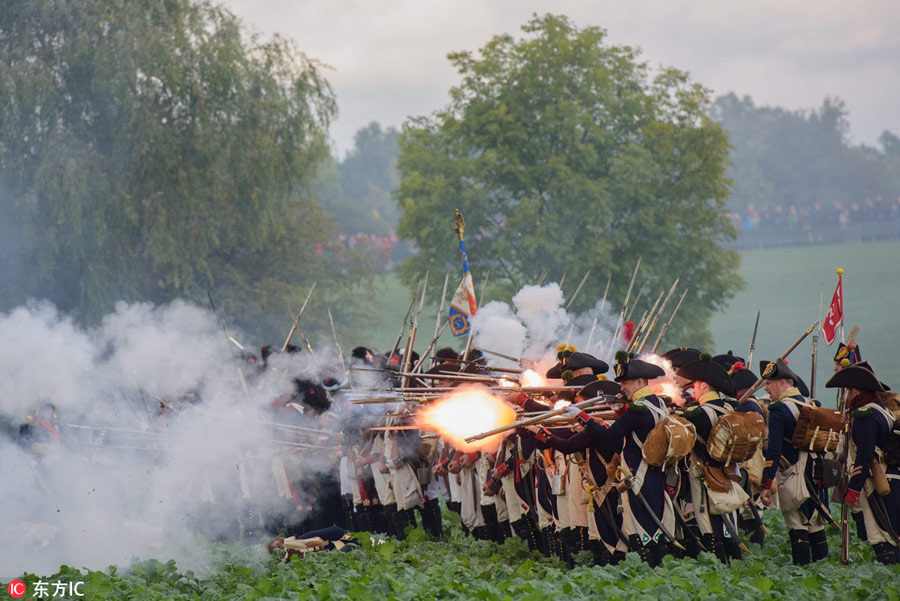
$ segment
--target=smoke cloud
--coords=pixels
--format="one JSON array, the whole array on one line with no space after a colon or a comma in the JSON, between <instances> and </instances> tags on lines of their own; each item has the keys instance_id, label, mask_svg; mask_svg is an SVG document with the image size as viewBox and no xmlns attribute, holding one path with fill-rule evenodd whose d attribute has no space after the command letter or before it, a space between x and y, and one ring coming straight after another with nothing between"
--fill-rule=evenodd
<instances>
[{"instance_id":1,"label":"smoke cloud","mask_svg":"<svg viewBox=\"0 0 900 601\"><path fill-rule=\"evenodd\" d=\"M475 346L537 363L544 372L556 362L556 345L565 342L612 364L614 349L611 341L618 316L612 312L608 302L597 301L594 307L581 314L570 314L566 312L564 295L556 282L543 286L525 286L512 298L512 306L498 301L493 301L480 308L472 320ZM489 365L500 367L515 367L515 363L487 354L486 358Z\"/></svg>"},{"instance_id":2,"label":"smoke cloud","mask_svg":"<svg viewBox=\"0 0 900 601\"><path fill-rule=\"evenodd\" d=\"M308 353L272 355L265 371L235 360L238 349L227 341L211 312L179 300L164 306L122 303L94 329L83 329L49 303L35 301L0 316L0 376L5 384L0 396L0 478L5 486L0 501L0 577L24 572L53 573L63 564L94 569L130 562L133 557L175 558L181 567L202 571L208 559L205 546L194 543L197 532L212 540L259 535L267 523L286 517L299 521L312 504L314 491L297 489L297 483L334 469L334 438L309 436L298 428L322 428L306 413L282 403L277 417L271 401L295 393L295 377L319 383L335 356L312 359ZM28 414L34 416L30 429L20 429Z\"/></svg>"}]
</instances>

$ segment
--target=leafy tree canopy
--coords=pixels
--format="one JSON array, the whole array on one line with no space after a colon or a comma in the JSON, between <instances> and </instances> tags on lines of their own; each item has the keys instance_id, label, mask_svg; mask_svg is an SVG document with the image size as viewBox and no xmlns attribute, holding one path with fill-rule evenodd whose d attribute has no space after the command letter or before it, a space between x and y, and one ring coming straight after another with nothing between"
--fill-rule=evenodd
<instances>
[{"instance_id":1,"label":"leafy tree canopy","mask_svg":"<svg viewBox=\"0 0 900 601\"><path fill-rule=\"evenodd\" d=\"M396 195L402 209L398 234L415 240L421 252L401 266L402 277L410 284L429 270L439 274L459 264L454 244L453 209L459 207L467 220L467 248L473 271L490 271L492 283L502 279L504 297L522 285L535 283L544 270L555 278L568 271L572 290L586 269L594 271L575 306L584 310L602 297L607 274L612 273L611 300L621 303L638 257L644 257L637 285L649 284L637 316L677 277L690 292L667 338L682 343L709 343L708 319L740 286L738 254L717 245L735 235L721 211L730 188L724 174L728 149L726 132L706 115L710 93L682 72L668 67L652 75L635 48L606 44L604 29L575 27L566 17L548 15L534 18L522 27L526 37L496 36L478 53L458 52L448 57L461 75L461 84L450 91L450 103L434 116L412 119L401 134L398 167L401 179Z\"/></svg>"},{"instance_id":2,"label":"leafy tree canopy","mask_svg":"<svg viewBox=\"0 0 900 601\"><path fill-rule=\"evenodd\" d=\"M395 231L399 211L391 195L397 184L396 160L398 154L397 139L399 134L394 127L383 128L375 121L357 131L354 137L354 146L340 162L330 158L320 172L316 187L317 195L322 201L325 210L335 218L342 231L350 235L358 233L385 235Z\"/></svg>"},{"instance_id":3,"label":"leafy tree canopy","mask_svg":"<svg viewBox=\"0 0 900 601\"><path fill-rule=\"evenodd\" d=\"M327 154L326 131L335 111L334 95L315 64L284 39L263 40L245 34L231 12L208 3L183 0L87 0L79 2L38 1L9 3L0 14L0 174L0 213L21 225L19 238L1 254L6 281L0 294L6 307L32 296L49 298L62 308L92 321L109 310L118 299L164 302L178 296L205 303L208 287L245 326L268 336L287 329L287 306L299 304L312 280L319 280L318 299L339 294L325 282L358 282L363 267L337 245L334 226L310 194L315 168Z\"/></svg>"}]
</instances>

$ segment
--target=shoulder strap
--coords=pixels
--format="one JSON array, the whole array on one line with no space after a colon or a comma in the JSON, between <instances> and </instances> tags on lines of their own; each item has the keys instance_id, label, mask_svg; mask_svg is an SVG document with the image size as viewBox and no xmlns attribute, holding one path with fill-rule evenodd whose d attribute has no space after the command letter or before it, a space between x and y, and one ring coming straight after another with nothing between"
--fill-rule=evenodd
<instances>
[{"instance_id":1,"label":"shoulder strap","mask_svg":"<svg viewBox=\"0 0 900 601\"><path fill-rule=\"evenodd\" d=\"M873 402L866 405L864 408L870 408L875 410L885 417L889 430L891 430L896 420L893 414L885 408L878 404Z\"/></svg>"}]
</instances>

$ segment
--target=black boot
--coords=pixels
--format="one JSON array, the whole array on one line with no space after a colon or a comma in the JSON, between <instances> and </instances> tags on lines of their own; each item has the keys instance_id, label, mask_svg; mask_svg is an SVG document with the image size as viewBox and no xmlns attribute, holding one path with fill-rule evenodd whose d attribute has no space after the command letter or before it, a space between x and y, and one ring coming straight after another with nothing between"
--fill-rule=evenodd
<instances>
[{"instance_id":1,"label":"black boot","mask_svg":"<svg viewBox=\"0 0 900 601\"><path fill-rule=\"evenodd\" d=\"M569 527L560 530L559 537L561 546L560 553L560 559L565 562L571 570L574 565L571 556L572 555L573 539L573 529Z\"/></svg>"},{"instance_id":2,"label":"black boot","mask_svg":"<svg viewBox=\"0 0 900 601\"><path fill-rule=\"evenodd\" d=\"M502 544L504 541L512 536L511 527L509 520L504 520L499 522L498 533L498 543Z\"/></svg>"},{"instance_id":3,"label":"black boot","mask_svg":"<svg viewBox=\"0 0 900 601\"><path fill-rule=\"evenodd\" d=\"M807 565L811 563L811 553L809 535L808 531L800 529L793 529L788 532L791 544L792 558L794 565Z\"/></svg>"},{"instance_id":4,"label":"black boot","mask_svg":"<svg viewBox=\"0 0 900 601\"><path fill-rule=\"evenodd\" d=\"M729 561L733 559L736 560L742 560L742 553L739 541L732 538L727 538L724 545L726 555Z\"/></svg>"},{"instance_id":5,"label":"black boot","mask_svg":"<svg viewBox=\"0 0 900 601\"><path fill-rule=\"evenodd\" d=\"M897 562L898 549L889 543L885 542L886 543L880 543L873 545L877 561L886 565L895 565Z\"/></svg>"},{"instance_id":6,"label":"black boot","mask_svg":"<svg viewBox=\"0 0 900 601\"><path fill-rule=\"evenodd\" d=\"M490 541L499 543L499 523L497 517L496 507L493 505L485 505L481 507L485 523L485 531L486 539Z\"/></svg>"},{"instance_id":7,"label":"black boot","mask_svg":"<svg viewBox=\"0 0 900 601\"><path fill-rule=\"evenodd\" d=\"M612 553L610 561L610 565L615 565L619 563L626 558L626 553L622 551L616 551Z\"/></svg>"},{"instance_id":8,"label":"black boot","mask_svg":"<svg viewBox=\"0 0 900 601\"><path fill-rule=\"evenodd\" d=\"M593 565L598 566L603 566L608 565L611 561L610 553L603 542L599 540L594 540L589 542L589 547L593 556Z\"/></svg>"},{"instance_id":9,"label":"black boot","mask_svg":"<svg viewBox=\"0 0 900 601\"><path fill-rule=\"evenodd\" d=\"M701 541L707 552L712 553L718 556L716 542L717 542L712 533L705 533L700 535Z\"/></svg>"},{"instance_id":10,"label":"black boot","mask_svg":"<svg viewBox=\"0 0 900 601\"><path fill-rule=\"evenodd\" d=\"M513 529L519 537L526 541L530 550L539 550L539 545L536 526L531 523L528 515L525 515L512 524Z\"/></svg>"},{"instance_id":11,"label":"black boot","mask_svg":"<svg viewBox=\"0 0 900 601\"><path fill-rule=\"evenodd\" d=\"M652 567L656 567L651 563L654 559L647 545L642 544L638 535L634 534L629 536L629 550L638 553L642 560L643 561Z\"/></svg>"},{"instance_id":12,"label":"black boot","mask_svg":"<svg viewBox=\"0 0 900 601\"><path fill-rule=\"evenodd\" d=\"M728 553L726 547L726 540L721 532L713 532L713 538L714 552L719 561L724 564L728 562Z\"/></svg>"},{"instance_id":13,"label":"black boot","mask_svg":"<svg viewBox=\"0 0 900 601\"><path fill-rule=\"evenodd\" d=\"M828 545L826 537L826 533L824 529L817 531L808 533L812 561L817 561L828 558Z\"/></svg>"},{"instance_id":14,"label":"black boot","mask_svg":"<svg viewBox=\"0 0 900 601\"><path fill-rule=\"evenodd\" d=\"M397 520L396 516L397 512L397 505L394 503L383 505L383 512L385 527L388 535L398 537L396 528Z\"/></svg>"},{"instance_id":15,"label":"black boot","mask_svg":"<svg viewBox=\"0 0 900 601\"><path fill-rule=\"evenodd\" d=\"M442 519L439 501L436 498L427 500L422 508L422 521L423 527L432 537L439 538L442 536Z\"/></svg>"},{"instance_id":16,"label":"black boot","mask_svg":"<svg viewBox=\"0 0 900 601\"><path fill-rule=\"evenodd\" d=\"M765 538L765 534L763 530L761 521L754 518L747 519L742 522L742 527L749 536L748 540L752 543L758 544L762 546Z\"/></svg>"},{"instance_id":17,"label":"black boot","mask_svg":"<svg viewBox=\"0 0 900 601\"><path fill-rule=\"evenodd\" d=\"M533 551L540 549L540 531L538 528L537 524L531 514L527 514L521 518L525 520L528 540L529 549Z\"/></svg>"}]
</instances>

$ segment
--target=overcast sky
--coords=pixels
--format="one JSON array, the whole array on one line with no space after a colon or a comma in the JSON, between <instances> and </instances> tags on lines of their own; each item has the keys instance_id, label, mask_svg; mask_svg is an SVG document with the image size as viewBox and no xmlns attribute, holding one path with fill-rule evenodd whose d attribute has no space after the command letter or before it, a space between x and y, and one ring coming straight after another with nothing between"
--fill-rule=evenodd
<instances>
[{"instance_id":1,"label":"overcast sky","mask_svg":"<svg viewBox=\"0 0 900 601\"><path fill-rule=\"evenodd\" d=\"M692 78L712 89L716 96L730 91L752 97L757 105L776 105L791 109L818 108L826 96L837 96L847 103L853 141L874 144L884 128L900 134L900 0L815 0L558 0L552 3L529 0L227 0L223 2L252 29L266 35L277 32L295 39L302 50L334 69L326 74L336 92L340 113L332 128L332 138L340 157L352 144L353 133L371 121L399 127L409 115L429 114L446 104L448 89L458 81L445 54L457 50L476 50L497 33L521 34L520 27L535 12L568 15L578 26L599 25L608 31L610 42L640 47L651 66L668 65L691 72Z\"/></svg>"}]
</instances>

